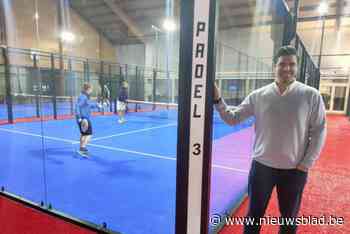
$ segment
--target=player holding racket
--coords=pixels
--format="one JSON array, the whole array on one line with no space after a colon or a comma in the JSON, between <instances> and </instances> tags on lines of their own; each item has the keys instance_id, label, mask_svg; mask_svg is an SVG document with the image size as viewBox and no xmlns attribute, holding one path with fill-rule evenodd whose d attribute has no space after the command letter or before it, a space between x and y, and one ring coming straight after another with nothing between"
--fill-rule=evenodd
<instances>
[{"instance_id":1,"label":"player holding racket","mask_svg":"<svg viewBox=\"0 0 350 234\"><path fill-rule=\"evenodd\" d=\"M86 83L83 86L82 91L80 95L77 100L75 111L76 111L76 118L79 129L81 134L80 139L80 147L78 151L79 154L84 157L88 157L88 152L87 147L86 147L90 140L93 132L92 129L92 124L90 119L91 115L92 109L96 108L101 109L103 104L99 103L95 103L90 101L90 96L93 90L92 84Z\"/></svg>"}]
</instances>

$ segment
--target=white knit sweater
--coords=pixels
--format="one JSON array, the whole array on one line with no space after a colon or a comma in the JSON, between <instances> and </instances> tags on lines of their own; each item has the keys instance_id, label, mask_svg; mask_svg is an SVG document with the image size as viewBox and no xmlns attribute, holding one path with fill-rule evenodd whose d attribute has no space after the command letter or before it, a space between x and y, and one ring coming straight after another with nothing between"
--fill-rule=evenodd
<instances>
[{"instance_id":1,"label":"white knit sweater","mask_svg":"<svg viewBox=\"0 0 350 234\"><path fill-rule=\"evenodd\" d=\"M238 123L251 116L255 116L255 132L256 134L254 143L253 158L257 161L263 164L274 168L285 169L289 169L296 168L299 164L307 168L311 167L319 156L325 141L326 135L326 117L324 104L320 93L315 89L305 85L295 80L282 95L275 82L254 91L249 95L245 99L237 108L230 110L223 100L215 106L221 117L226 123L233 125Z\"/></svg>"}]
</instances>

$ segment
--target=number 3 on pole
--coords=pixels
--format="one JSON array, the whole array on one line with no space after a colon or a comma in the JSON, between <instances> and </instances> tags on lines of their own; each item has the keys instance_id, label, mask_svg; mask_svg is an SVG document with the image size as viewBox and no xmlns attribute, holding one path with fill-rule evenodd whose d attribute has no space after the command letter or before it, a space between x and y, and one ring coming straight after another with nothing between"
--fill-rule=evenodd
<instances>
[{"instance_id":1,"label":"number 3 on pole","mask_svg":"<svg viewBox=\"0 0 350 234\"><path fill-rule=\"evenodd\" d=\"M193 146L194 150L193 151L193 155L196 155L197 156L201 154L201 144L197 143L196 142Z\"/></svg>"}]
</instances>

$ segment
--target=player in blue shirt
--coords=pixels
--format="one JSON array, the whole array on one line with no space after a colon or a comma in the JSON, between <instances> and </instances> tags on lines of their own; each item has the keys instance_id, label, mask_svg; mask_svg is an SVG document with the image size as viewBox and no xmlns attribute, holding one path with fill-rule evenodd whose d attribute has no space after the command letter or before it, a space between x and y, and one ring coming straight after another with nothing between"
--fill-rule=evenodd
<instances>
[{"instance_id":1,"label":"player in blue shirt","mask_svg":"<svg viewBox=\"0 0 350 234\"><path fill-rule=\"evenodd\" d=\"M102 106L96 103L90 101L90 94L92 93L93 89L92 85L87 83L83 85L83 88L81 93L77 100L75 111L77 123L79 127L81 135L80 138L80 148L78 152L78 153L84 157L88 157L88 151L86 147L86 146L91 138L92 134L92 126L90 118L91 116L92 109L97 108L101 108Z\"/></svg>"}]
</instances>

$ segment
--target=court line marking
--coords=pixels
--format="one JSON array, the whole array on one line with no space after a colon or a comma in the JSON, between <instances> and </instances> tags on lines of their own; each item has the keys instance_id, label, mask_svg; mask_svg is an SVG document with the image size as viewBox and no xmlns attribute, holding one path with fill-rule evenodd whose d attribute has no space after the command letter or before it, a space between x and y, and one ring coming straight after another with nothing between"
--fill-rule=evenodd
<instances>
[{"instance_id":1,"label":"court line marking","mask_svg":"<svg viewBox=\"0 0 350 234\"><path fill-rule=\"evenodd\" d=\"M73 144L78 143L80 142L78 141L69 140L65 139L59 138L47 136L44 136L37 134L30 133L22 131L10 129L0 128L1 131L3 131L11 133L15 133L23 135L31 136L36 137L44 137L42 138L52 140L59 141Z\"/></svg>"},{"instance_id":2,"label":"court line marking","mask_svg":"<svg viewBox=\"0 0 350 234\"><path fill-rule=\"evenodd\" d=\"M176 126L176 123L172 123L170 124L162 125L148 128L144 128L142 129L136 130L125 132L120 133L102 137L94 138L90 141L92 142L105 139L121 136L137 133L142 132L148 131L156 129L164 128L172 126Z\"/></svg>"},{"instance_id":3,"label":"court line marking","mask_svg":"<svg viewBox=\"0 0 350 234\"><path fill-rule=\"evenodd\" d=\"M123 149L115 147L103 146L105 145L88 144L88 145L99 148L108 149L108 150L124 152L130 153L137 154L150 157L163 159L168 160L176 161L176 157L168 157L160 155L154 154L146 153L135 151ZM249 171L235 168L225 166L214 164L212 164L212 167L216 168L229 170L237 172L246 173L250 172Z\"/></svg>"},{"instance_id":4,"label":"court line marking","mask_svg":"<svg viewBox=\"0 0 350 234\"><path fill-rule=\"evenodd\" d=\"M222 169L231 170L237 172L245 173L249 173L249 172L248 170L244 170L230 167L220 165L216 164L213 164L212 167Z\"/></svg>"},{"instance_id":5,"label":"court line marking","mask_svg":"<svg viewBox=\"0 0 350 234\"><path fill-rule=\"evenodd\" d=\"M94 144L87 144L90 146L98 148L106 149L114 151L130 153L146 156L154 158L164 159L167 160L171 160L176 161L176 158L164 156L156 154L147 153L136 151L130 150L114 147L107 146Z\"/></svg>"},{"instance_id":6,"label":"court line marking","mask_svg":"<svg viewBox=\"0 0 350 234\"><path fill-rule=\"evenodd\" d=\"M176 161L176 157L168 157L160 155L130 150L115 147L111 147L102 145L94 144L87 144L90 146L98 148L106 149L114 151L123 152L140 155L155 158L167 160ZM22 131L8 129L0 128L0 131L19 134L24 135L36 137L42 137L45 139L57 141L74 144L78 142L79 143L78 141L69 140L55 137L46 136L42 136L38 134L35 134ZM212 167L215 168L223 169L242 173L249 173L249 171L220 165L216 164L212 164Z\"/></svg>"}]
</instances>

